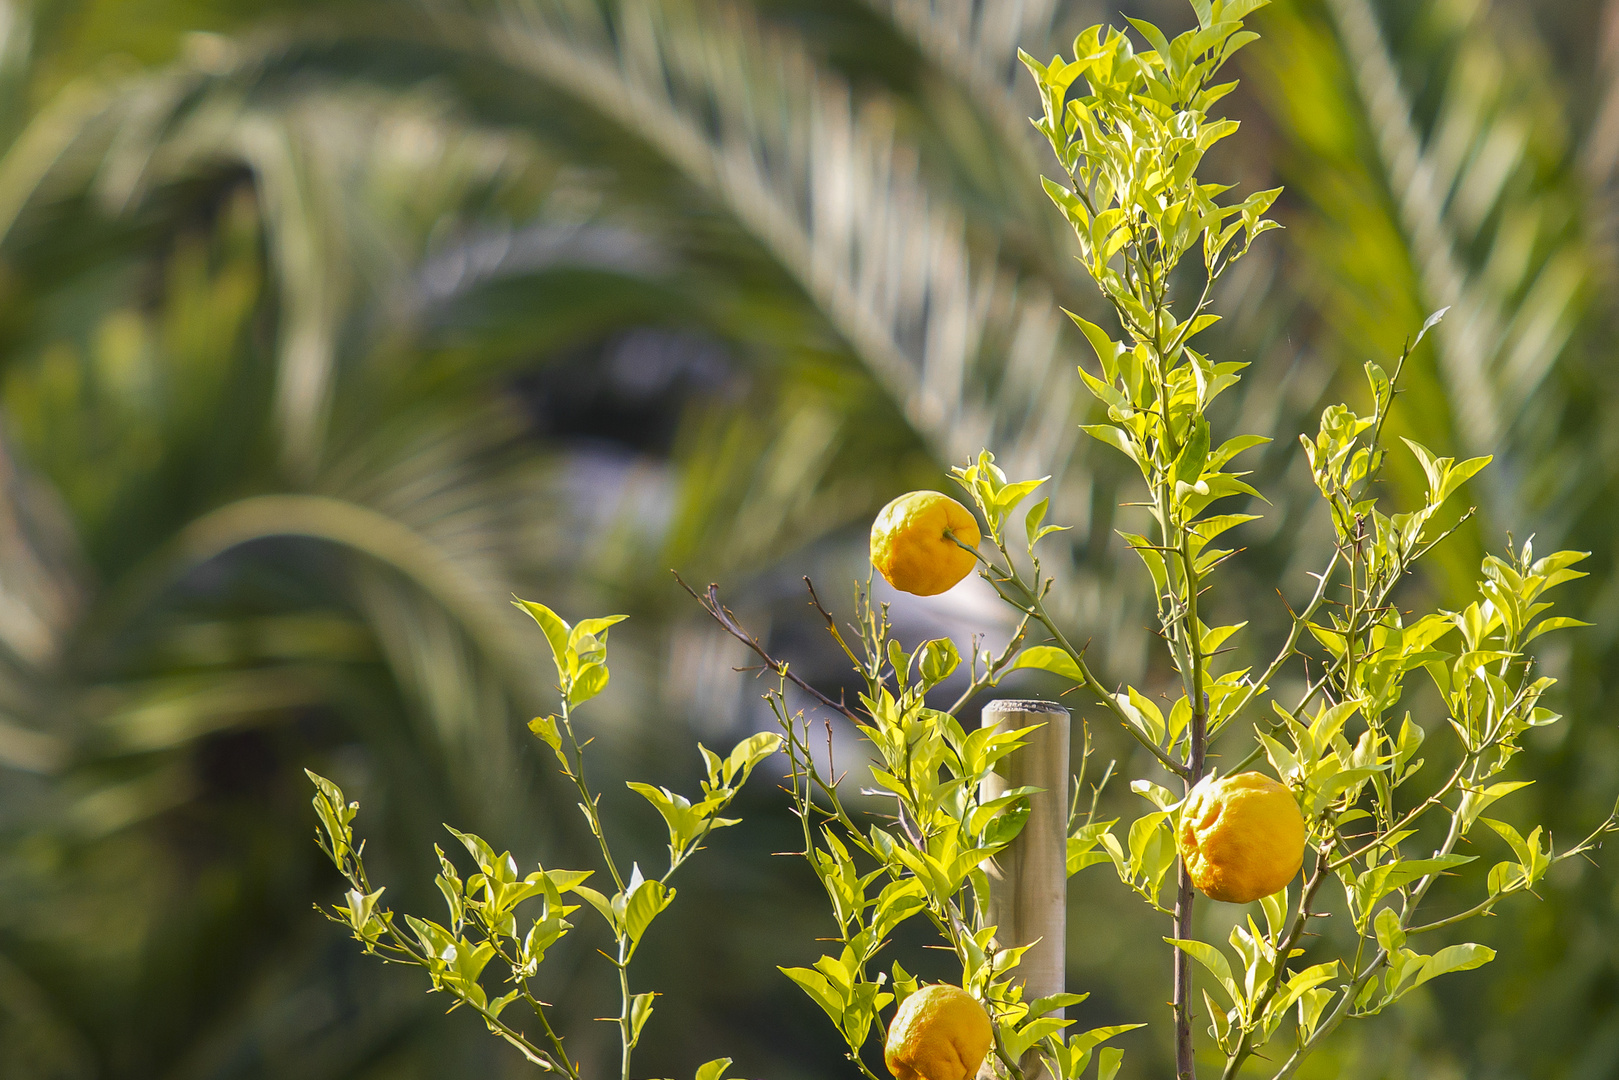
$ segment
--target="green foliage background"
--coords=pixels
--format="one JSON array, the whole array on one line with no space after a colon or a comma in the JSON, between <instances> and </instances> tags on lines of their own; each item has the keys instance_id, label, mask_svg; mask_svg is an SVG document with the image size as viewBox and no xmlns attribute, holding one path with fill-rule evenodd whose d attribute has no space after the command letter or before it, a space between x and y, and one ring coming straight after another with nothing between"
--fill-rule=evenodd
<instances>
[{"instance_id":1,"label":"green foliage background","mask_svg":"<svg viewBox=\"0 0 1619 1080\"><path fill-rule=\"evenodd\" d=\"M831 689L842 677L797 589L809 571L834 607L863 565L870 514L986 444L1013 470L1056 473L1051 518L1074 525L1061 615L1088 636L1100 671L1133 671L1145 654L1147 608L1118 537L1121 467L1076 436L1086 408L1071 368L1084 353L1057 305L1095 316L1096 302L1038 185L1041 157L1013 47L1047 56L1111 7L1025 0L16 0L0 7L0 1076L35 1078L515 1077L527 1067L464 1016L445 1017L410 976L369 963L309 907L338 888L311 842L305 764L364 800L378 877L426 884L446 819L557 866L577 862L589 837L522 726L543 704L546 657L508 595L538 596L569 617L625 610L596 732L625 775L689 789L700 765L689 744L766 726L733 651L666 575L718 581L741 616ZM1261 17L1230 108L1245 124L1208 170L1255 190L1286 184L1275 233L1225 281L1209 352L1255 364L1237 409L1246 428L1281 434L1257 467L1276 499L1240 561L1241 592L1296 594L1326 539L1292 435L1443 305L1453 311L1415 358L1393 428L1448 454L1495 453L1476 528L1453 539L1417 589L1446 604L1499 532L1596 553L1570 612L1596 624L1545 655L1570 720L1529 752L1536 783L1517 808L1572 840L1606 812L1619 785L1619 738L1610 719L1619 621L1615 576L1614 288L1619 264L1619 6L1590 0L1280 0ZM835 1040L775 966L808 962L827 928L796 844L784 797L757 781L643 954L648 982L665 990L639 1059L649 1075L681 1075L722 1054L745 1076L841 1076ZM1310 1076L1598 1078L1619 1072L1619 868L1606 853L1475 931L1499 960L1422 993L1312 1062ZM1135 1076L1167 1071L1166 947L1124 890L1078 878L1070 975L1094 1024L1154 1018L1126 1056ZM555 987L575 1040L611 1052L611 987L581 978ZM1007 631L970 595L901 615L960 636ZM663 832L628 795L603 811L641 824L648 859ZM1179 29L1182 4L1142 0L1124 7ZM1095 723L1104 758L1133 752L1122 735Z\"/></svg>"}]
</instances>

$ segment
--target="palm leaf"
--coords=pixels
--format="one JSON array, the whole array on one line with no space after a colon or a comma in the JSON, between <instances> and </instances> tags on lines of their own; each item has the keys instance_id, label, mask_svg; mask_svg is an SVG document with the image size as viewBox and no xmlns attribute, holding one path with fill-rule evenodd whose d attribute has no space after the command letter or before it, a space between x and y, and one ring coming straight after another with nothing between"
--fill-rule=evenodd
<instances>
[{"instance_id":1,"label":"palm leaf","mask_svg":"<svg viewBox=\"0 0 1619 1080\"><path fill-rule=\"evenodd\" d=\"M447 23L461 34L481 33L477 44L536 74L654 146L686 177L720 201L810 295L942 460L956 460L999 436L1013 464L1052 459L1068 434L1068 396L1044 393L1058 334L1058 314L1047 290L1036 283L1018 283L992 262L973 259L960 215L928 192L880 105L860 106L848 86L815 66L791 41L764 29L739 5L640 4L631 0L606 13L585 3L508 3L486 24ZM1014 357L992 408L983 385L992 349Z\"/></svg>"},{"instance_id":2,"label":"palm leaf","mask_svg":"<svg viewBox=\"0 0 1619 1080\"><path fill-rule=\"evenodd\" d=\"M1295 191L1309 197L1322 218L1354 231L1360 241L1336 255L1312 241L1303 258L1337 266L1384 243L1386 265L1404 262L1410 271L1383 272L1377 291L1409 289L1399 307L1355 317L1362 323L1403 322L1444 306L1453 309L1437 330L1439 398L1407 413L1416 435L1467 453L1496 453L1543 443L1565 407L1552 371L1589 309L1593 255L1574 223L1580 196L1550 75L1531 49L1509 50L1501 44L1499 13L1482 4L1468 17L1433 26L1437 16L1422 14L1427 31L1412 35L1422 59L1396 56L1368 0L1328 0L1320 6L1330 39L1309 18L1276 11L1269 23L1318 63L1313 77L1278 49L1257 63L1289 64L1290 76L1308 79L1320 96L1271 91L1275 111L1296 137L1325 131L1320 122L1337 90L1318 73L1339 71L1352 90L1340 116L1356 118L1375 155L1334 179L1301 174ZM1529 495L1512 468L1495 470L1492 507L1498 521L1521 523L1555 501ZM1444 72L1419 109L1402 85L1402 64ZM1392 214L1381 224L1376 191L1349 193L1347 184L1367 181L1383 186L1392 201ZM1392 326L1368 337L1386 351L1410 328ZM1341 155L1340 151L1313 137L1311 152ZM1342 48L1342 62L1323 55L1321 49Z\"/></svg>"}]
</instances>

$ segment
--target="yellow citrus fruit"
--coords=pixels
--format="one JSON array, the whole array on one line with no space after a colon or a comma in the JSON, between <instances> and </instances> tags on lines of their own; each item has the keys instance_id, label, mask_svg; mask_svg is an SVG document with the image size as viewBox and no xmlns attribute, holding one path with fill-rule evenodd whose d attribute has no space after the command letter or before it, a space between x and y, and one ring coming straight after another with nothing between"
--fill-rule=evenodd
<instances>
[{"instance_id":1,"label":"yellow citrus fruit","mask_svg":"<svg viewBox=\"0 0 1619 1080\"><path fill-rule=\"evenodd\" d=\"M1246 772L1219 779L1207 777L1195 785L1182 809L1177 844L1193 883L1211 899L1234 903L1247 903L1283 889L1301 869L1306 839L1305 822L1291 793L1282 784L1258 772Z\"/></svg>"},{"instance_id":2,"label":"yellow citrus fruit","mask_svg":"<svg viewBox=\"0 0 1619 1080\"><path fill-rule=\"evenodd\" d=\"M961 548L947 533L972 549L982 540L976 519L962 504L937 491L914 491L895 499L885 506L874 521L871 536L871 562L894 588L923 597L946 592L969 574L976 563L972 553Z\"/></svg>"},{"instance_id":3,"label":"yellow citrus fruit","mask_svg":"<svg viewBox=\"0 0 1619 1080\"><path fill-rule=\"evenodd\" d=\"M884 1055L886 1065L896 1080L972 1080L994 1042L991 1021L983 1006L963 988L948 984L925 985L904 1000L890 1025Z\"/></svg>"}]
</instances>

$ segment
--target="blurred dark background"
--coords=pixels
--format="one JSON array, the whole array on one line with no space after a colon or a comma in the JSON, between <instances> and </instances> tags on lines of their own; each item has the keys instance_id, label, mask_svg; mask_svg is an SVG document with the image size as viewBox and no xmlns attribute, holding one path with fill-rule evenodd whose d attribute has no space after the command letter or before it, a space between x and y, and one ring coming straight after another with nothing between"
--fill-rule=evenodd
<instances>
[{"instance_id":1,"label":"blurred dark background","mask_svg":"<svg viewBox=\"0 0 1619 1080\"><path fill-rule=\"evenodd\" d=\"M414 972L382 968L311 910L340 887L313 844L307 765L359 797L373 875L402 910L436 911L431 848L447 820L548 866L589 865L588 836L523 724L550 704L544 643L508 597L540 598L571 619L617 611L611 689L586 711L609 816L648 865L660 856L661 828L618 779L696 787L695 738L720 747L769 724L739 653L671 580L717 581L743 620L830 688L845 680L802 597L803 574L844 614L874 510L987 444L1018 475L1052 474L1052 519L1065 523L1057 605L1108 677L1164 681L1136 573L1112 531L1132 488L1108 452L1079 443L1078 340L1058 308L1097 314L1062 222L1038 188L1045 167L1015 47L1047 56L1114 6L1077 0L0 0L0 1077L46 1080L387 1080L516 1077L533 1071L467 1015L446 1016ZM1619 300L1619 3L1600 0L1278 0L1238 63L1241 128L1205 170L1246 190L1287 184L1276 232L1222 284L1210 351L1253 364L1220 422L1277 437L1252 466L1272 502L1214 604L1301 593L1327 542L1295 447L1328 401L1363 403L1360 362L1389 359L1432 309L1453 310L1414 359L1395 427L1445 453L1497 455L1471 493L1480 514L1411 586L1410 604L1462 605L1482 555L1514 538L1595 552L1568 608L1595 623L1542 654L1568 721L1537 733L1511 814L1573 840L1619 795L1616 332ZM775 968L812 960L831 924L811 876L791 858L797 826L763 771L649 940L639 983L662 992L636 1072L681 1078L713 1056L771 1080L852 1075L824 1018ZM1619 854L1603 851L1471 932L1500 951L1494 965L1426 987L1376 1023L1347 1028L1310 1077L1619 1077ZM1076 879L1070 961L1082 1021L1154 1023L1124 1041L1129 1078L1168 1072L1164 928L1099 868ZM585 914L547 963L549 992L587 1069L616 1050L612 994ZM903 635L1006 638L1007 618L971 583L935 600L895 603ZM1178 30L1191 20L1182 0L1137 0L1121 6ZM1279 604L1243 614L1257 656L1281 629ZM1126 739L1096 718L1098 753L1143 776ZM1415 497L1414 465L1396 460L1384 487L1393 504ZM895 944L912 970L947 975L918 939ZM1033 677L1002 692L1054 693ZM1138 813L1120 784L1109 807Z\"/></svg>"}]
</instances>

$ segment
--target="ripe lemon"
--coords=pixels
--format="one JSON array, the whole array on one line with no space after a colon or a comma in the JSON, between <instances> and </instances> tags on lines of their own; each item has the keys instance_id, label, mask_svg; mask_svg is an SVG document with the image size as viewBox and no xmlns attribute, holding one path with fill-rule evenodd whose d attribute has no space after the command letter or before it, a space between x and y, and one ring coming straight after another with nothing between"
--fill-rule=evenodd
<instances>
[{"instance_id":1,"label":"ripe lemon","mask_svg":"<svg viewBox=\"0 0 1619 1080\"><path fill-rule=\"evenodd\" d=\"M1306 839L1305 822L1291 793L1282 784L1258 772L1246 772L1217 780L1207 776L1194 787L1181 811L1177 845L1194 885L1212 899L1234 903L1247 903L1275 893L1285 887L1301 869Z\"/></svg>"},{"instance_id":2,"label":"ripe lemon","mask_svg":"<svg viewBox=\"0 0 1619 1080\"><path fill-rule=\"evenodd\" d=\"M993 1031L990 1019L982 1005L965 990L951 984L933 984L922 987L903 1001L890 1025L884 1055L886 1065L896 1080L972 1080L993 1044Z\"/></svg>"},{"instance_id":3,"label":"ripe lemon","mask_svg":"<svg viewBox=\"0 0 1619 1080\"><path fill-rule=\"evenodd\" d=\"M962 504L937 491L915 491L896 498L884 507L873 523L871 538L871 562L894 588L920 596L937 595L953 587L971 572L976 561L973 555L959 546L947 533L974 549L982 538L976 519Z\"/></svg>"}]
</instances>

